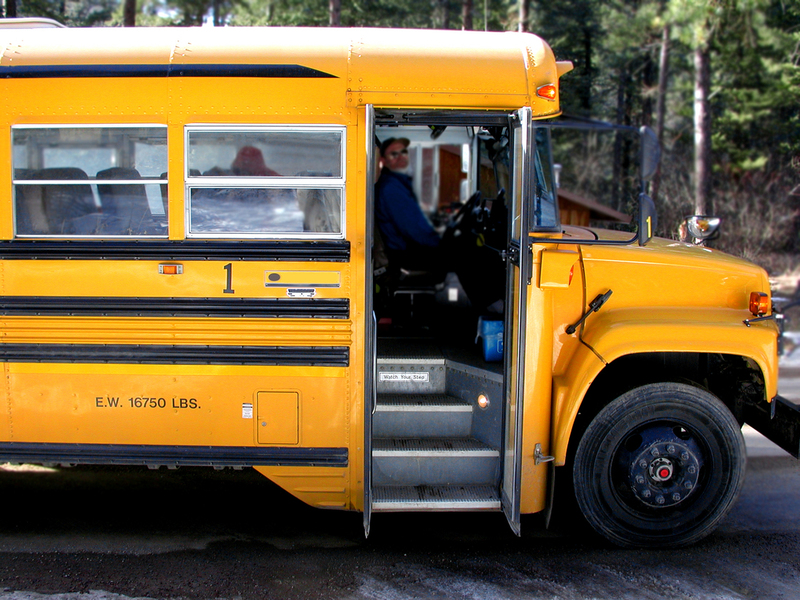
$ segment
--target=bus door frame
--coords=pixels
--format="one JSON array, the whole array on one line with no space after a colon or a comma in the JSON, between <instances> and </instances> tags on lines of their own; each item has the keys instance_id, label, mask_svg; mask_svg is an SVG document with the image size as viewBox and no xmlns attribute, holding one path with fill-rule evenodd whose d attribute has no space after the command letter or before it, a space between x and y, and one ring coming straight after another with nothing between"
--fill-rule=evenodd
<instances>
[{"instance_id":1,"label":"bus door frame","mask_svg":"<svg viewBox=\"0 0 800 600\"><path fill-rule=\"evenodd\" d=\"M505 401L503 425L504 445L502 457L501 506L513 531L520 536L520 515L522 444L522 412L524 383L525 335L528 290L532 267L530 212L529 202L532 188L533 162L532 112L530 107L524 107L509 114L508 124L515 150L514 159L512 199L506 255L508 264L507 273L506 306L514 310L506 310L505 333ZM365 535L369 535L372 510L372 424L377 398L377 326L373 303L374 286L371 255L374 242L374 186L368 177L374 167L376 122L374 105L366 105L363 119L365 135L366 191L365 246L368 250L366 272L365 314L371 317L366 319L364 419L364 457L363 522ZM488 115L472 114L466 117L463 124L477 124ZM435 120L445 124L459 122L458 115L449 118ZM429 115L418 116L419 123L427 123ZM519 222L518 236L514 237L515 219ZM518 157L516 148L520 139ZM414 119L405 115L408 122Z\"/></svg>"}]
</instances>

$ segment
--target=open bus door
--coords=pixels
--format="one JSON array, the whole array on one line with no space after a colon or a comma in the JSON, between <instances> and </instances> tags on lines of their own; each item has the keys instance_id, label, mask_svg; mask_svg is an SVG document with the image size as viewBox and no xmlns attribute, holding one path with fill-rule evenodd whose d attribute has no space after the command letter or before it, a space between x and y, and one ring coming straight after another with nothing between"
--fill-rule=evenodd
<instances>
[{"instance_id":1,"label":"open bus door","mask_svg":"<svg viewBox=\"0 0 800 600\"><path fill-rule=\"evenodd\" d=\"M507 274L505 339L506 349L505 372L504 443L503 453L501 493L502 508L513 531L520 536L520 499L523 391L524 387L524 359L527 289L529 282L532 256L529 248L528 233L528 208L525 201L529 195L532 164L531 110L527 107L519 110L511 121L510 128L513 147L513 182L509 206L509 230L506 254L507 258Z\"/></svg>"},{"instance_id":2,"label":"open bus door","mask_svg":"<svg viewBox=\"0 0 800 600\"><path fill-rule=\"evenodd\" d=\"M377 399L376 372L377 321L373 299L374 284L371 253L374 242L374 186L368 179L366 189L366 204L369 209L366 212L366 246L369 250L365 277L366 283L366 314L371 315L366 321L366 349L364 411L364 473L363 522L365 537L369 537L372 510L372 422ZM374 109L372 105L366 105L364 119L366 163L371 169L380 158L376 155Z\"/></svg>"},{"instance_id":3,"label":"open bus door","mask_svg":"<svg viewBox=\"0 0 800 600\"><path fill-rule=\"evenodd\" d=\"M530 109L495 114L375 111L367 106L363 117L366 160L372 166L377 159L374 139L400 136L417 139L417 144L454 143L453 132L436 137L436 129L467 130L473 167L494 179L484 187L499 194L490 206L510 190L496 214L503 214L504 231L497 243L478 245L495 259L480 258L470 264L474 275L463 289L475 291L476 286L492 290L479 301L496 297L504 308L504 342L500 348L502 363L492 365L476 349L453 348L453 331L447 327L445 311L440 322L419 328L404 315L401 324L379 330L373 316L366 324L364 427L364 529L368 535L372 512L479 510L503 510L514 532L520 534L520 519L523 374L527 301L532 259L528 234L530 210L526 203L531 194L533 170L533 141ZM467 240L460 248L463 253L476 242L471 237L492 211L480 203L481 193L474 192L451 219L451 242L460 235ZM374 242L374 188L367 185L367 248ZM492 148L493 169L480 160L481 147ZM462 312L452 309L453 326L463 331ZM377 304L368 292L367 314L372 315ZM367 290L375 288L368 269ZM484 218L470 221L478 212ZM482 396L487 403L482 407L478 402Z\"/></svg>"}]
</instances>

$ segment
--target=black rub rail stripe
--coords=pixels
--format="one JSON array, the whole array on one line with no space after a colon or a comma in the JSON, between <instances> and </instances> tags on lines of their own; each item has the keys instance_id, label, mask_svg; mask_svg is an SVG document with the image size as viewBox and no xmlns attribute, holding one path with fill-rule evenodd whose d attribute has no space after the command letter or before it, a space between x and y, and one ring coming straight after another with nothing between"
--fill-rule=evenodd
<instances>
[{"instance_id":1,"label":"black rub rail stripe","mask_svg":"<svg viewBox=\"0 0 800 600\"><path fill-rule=\"evenodd\" d=\"M264 346L135 345L111 344L0 344L0 362L19 363L157 364L194 365L246 365L269 366L324 366L349 367L349 348L344 346L320 347L312 346L288 347Z\"/></svg>"},{"instance_id":2,"label":"black rub rail stripe","mask_svg":"<svg viewBox=\"0 0 800 600\"><path fill-rule=\"evenodd\" d=\"M349 298L324 299L282 298L249 299L239 298L139 298L117 297L56 297L0 296L0 315L13 316L68 316L159 317L198 318L202 317L221 318L298 318L349 319Z\"/></svg>"},{"instance_id":3,"label":"black rub rail stripe","mask_svg":"<svg viewBox=\"0 0 800 600\"><path fill-rule=\"evenodd\" d=\"M0 67L0 78L89 78L134 77L154 78L161 77L243 77L266 78L336 78L336 76L305 66L294 64L136 64L132 65L24 65Z\"/></svg>"},{"instance_id":4,"label":"black rub rail stripe","mask_svg":"<svg viewBox=\"0 0 800 600\"><path fill-rule=\"evenodd\" d=\"M116 445L106 444L59 444L10 442L0 444L0 462L59 464L206 466L225 467L280 466L317 466L346 467L348 463L348 448L248 447Z\"/></svg>"},{"instance_id":5,"label":"black rub rail stripe","mask_svg":"<svg viewBox=\"0 0 800 600\"><path fill-rule=\"evenodd\" d=\"M327 262L348 262L350 258L350 243L346 241L241 241L193 240L171 241L166 240L110 241L24 240L0 241L0 259L55 260L195 260Z\"/></svg>"}]
</instances>

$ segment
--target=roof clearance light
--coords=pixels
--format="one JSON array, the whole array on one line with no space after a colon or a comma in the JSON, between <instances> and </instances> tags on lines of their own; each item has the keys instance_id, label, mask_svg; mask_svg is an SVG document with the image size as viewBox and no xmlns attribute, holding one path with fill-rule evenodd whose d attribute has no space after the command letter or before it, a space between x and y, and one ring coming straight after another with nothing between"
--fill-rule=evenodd
<instances>
[{"instance_id":1,"label":"roof clearance light","mask_svg":"<svg viewBox=\"0 0 800 600\"><path fill-rule=\"evenodd\" d=\"M764 316L769 310L769 295L762 292L753 292L750 294L749 311L755 316Z\"/></svg>"},{"instance_id":2,"label":"roof clearance light","mask_svg":"<svg viewBox=\"0 0 800 600\"><path fill-rule=\"evenodd\" d=\"M557 89L556 85L552 84L547 84L536 89L536 96L549 100L555 100L557 93Z\"/></svg>"}]
</instances>

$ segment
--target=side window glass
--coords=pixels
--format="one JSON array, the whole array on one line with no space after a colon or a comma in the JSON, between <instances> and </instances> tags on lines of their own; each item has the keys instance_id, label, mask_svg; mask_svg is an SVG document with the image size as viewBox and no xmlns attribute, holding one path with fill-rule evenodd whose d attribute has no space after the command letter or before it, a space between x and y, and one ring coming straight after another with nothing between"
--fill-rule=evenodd
<instances>
[{"instance_id":1,"label":"side window glass","mask_svg":"<svg viewBox=\"0 0 800 600\"><path fill-rule=\"evenodd\" d=\"M238 237L338 239L344 237L343 216L345 185L344 147L345 131L344 127L304 126L280 127L223 127L191 126L186 129L187 158L186 163L187 235L191 237Z\"/></svg>"},{"instance_id":2,"label":"side window glass","mask_svg":"<svg viewBox=\"0 0 800 600\"><path fill-rule=\"evenodd\" d=\"M167 130L164 126L17 126L12 128L12 138L15 236L20 237L167 237Z\"/></svg>"},{"instance_id":3,"label":"side window glass","mask_svg":"<svg viewBox=\"0 0 800 600\"><path fill-rule=\"evenodd\" d=\"M557 191L554 182L549 128L535 128L535 171L534 175L535 187L534 201L535 205L535 226L537 230L551 230L559 226Z\"/></svg>"}]
</instances>

